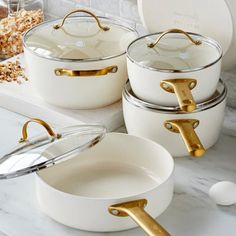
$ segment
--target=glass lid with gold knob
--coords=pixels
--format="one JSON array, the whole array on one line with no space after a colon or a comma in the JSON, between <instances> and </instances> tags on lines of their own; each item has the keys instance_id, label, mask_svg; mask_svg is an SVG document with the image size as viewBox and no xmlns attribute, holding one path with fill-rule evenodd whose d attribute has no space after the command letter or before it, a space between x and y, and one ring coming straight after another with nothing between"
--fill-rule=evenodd
<instances>
[{"instance_id":1,"label":"glass lid with gold knob","mask_svg":"<svg viewBox=\"0 0 236 236\"><path fill-rule=\"evenodd\" d=\"M86 10L79 9L68 14L62 19L55 20L46 22L33 28L26 33L24 37L24 44L25 50L28 50L42 57L57 60L75 60L86 61L107 59L125 54L127 46L138 36L135 30L116 21L105 17L98 17L91 12ZM87 16L75 15L76 13L82 13Z\"/></svg>"},{"instance_id":2,"label":"glass lid with gold knob","mask_svg":"<svg viewBox=\"0 0 236 236\"><path fill-rule=\"evenodd\" d=\"M56 130L53 130L45 121L35 118L34 118L27 121L22 128L22 137L18 140L19 144L8 153L1 157L0 158L0 179L7 179L16 177L31 173L54 165L75 157L85 150L94 146L102 140L106 132L106 128L104 126L96 125L82 125L72 126ZM31 122L35 122L41 125L46 129L47 133L32 138L28 137L28 126Z\"/></svg>"},{"instance_id":3,"label":"glass lid with gold knob","mask_svg":"<svg viewBox=\"0 0 236 236\"><path fill-rule=\"evenodd\" d=\"M214 64L220 60L222 56L222 50L220 45L214 40L195 33L186 32L180 29L170 29L161 33L155 33L144 36L139 38L135 40L128 46L127 55L130 60L135 63L142 67L152 70L167 72L187 72L194 71L206 68Z\"/></svg>"}]
</instances>

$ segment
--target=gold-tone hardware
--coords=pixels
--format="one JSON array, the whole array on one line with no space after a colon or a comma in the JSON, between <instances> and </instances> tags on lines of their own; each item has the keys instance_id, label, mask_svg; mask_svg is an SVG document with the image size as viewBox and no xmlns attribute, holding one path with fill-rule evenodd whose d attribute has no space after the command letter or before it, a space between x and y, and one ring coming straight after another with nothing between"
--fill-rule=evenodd
<instances>
[{"instance_id":1,"label":"gold-tone hardware","mask_svg":"<svg viewBox=\"0 0 236 236\"><path fill-rule=\"evenodd\" d=\"M141 200L137 200L123 203L117 204L110 206L108 210L112 215L122 217L130 216L148 235L153 236L170 236L170 234L159 224L144 210L144 208L147 204L147 200L145 199L139 199Z\"/></svg>"},{"instance_id":2,"label":"gold-tone hardware","mask_svg":"<svg viewBox=\"0 0 236 236\"><path fill-rule=\"evenodd\" d=\"M60 76L68 76L72 77L85 76L96 76L107 75L109 73L116 73L118 70L118 66L110 66L105 68L97 70L71 70L67 69L57 68L54 70L55 75Z\"/></svg>"},{"instance_id":3,"label":"gold-tone hardware","mask_svg":"<svg viewBox=\"0 0 236 236\"><path fill-rule=\"evenodd\" d=\"M56 134L48 124L44 121L40 119L36 118L33 118L29 120L23 125L22 132L22 137L19 141L19 143L26 142L28 137L27 128L29 123L33 122L37 123L41 125L46 129L48 133L51 137L59 139L61 136L60 134Z\"/></svg>"},{"instance_id":4,"label":"gold-tone hardware","mask_svg":"<svg viewBox=\"0 0 236 236\"><path fill-rule=\"evenodd\" d=\"M199 138L194 130L199 125L199 121L195 119L181 119L177 120L169 120L165 121L164 125L168 130L176 133L180 133L185 144L190 154L191 155L195 157L200 157L204 155L205 153L205 149L201 143L200 139Z\"/></svg>"},{"instance_id":5,"label":"gold-tone hardware","mask_svg":"<svg viewBox=\"0 0 236 236\"><path fill-rule=\"evenodd\" d=\"M199 40L195 40L186 32L180 29L171 29L169 30L168 30L162 33L157 39L154 43L148 43L147 46L151 48L155 47L164 36L169 33L181 33L185 35L190 41L196 45L200 45L202 42Z\"/></svg>"},{"instance_id":6,"label":"gold-tone hardware","mask_svg":"<svg viewBox=\"0 0 236 236\"><path fill-rule=\"evenodd\" d=\"M100 29L104 30L102 31L106 31L110 30L110 28L106 26L102 26L97 16L91 12L83 9L77 9L79 10L75 10L71 12L64 16L64 17L61 24L54 25L53 28L56 29L60 29L64 24L66 19L71 15L75 13L86 13L92 16L96 21Z\"/></svg>"},{"instance_id":7,"label":"gold-tone hardware","mask_svg":"<svg viewBox=\"0 0 236 236\"><path fill-rule=\"evenodd\" d=\"M161 81L160 85L161 87L162 88L168 92L173 93L175 93L177 97L179 105L182 111L191 112L196 109L196 103L192 95L191 90L192 89L197 85L197 81L194 79L168 79L170 80L165 80Z\"/></svg>"}]
</instances>

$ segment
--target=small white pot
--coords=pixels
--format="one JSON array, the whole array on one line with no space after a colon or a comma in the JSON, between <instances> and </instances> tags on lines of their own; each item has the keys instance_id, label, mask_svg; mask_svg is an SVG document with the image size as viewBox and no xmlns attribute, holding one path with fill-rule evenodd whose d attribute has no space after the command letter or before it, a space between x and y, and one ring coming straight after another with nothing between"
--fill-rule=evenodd
<instances>
[{"instance_id":1,"label":"small white pot","mask_svg":"<svg viewBox=\"0 0 236 236\"><path fill-rule=\"evenodd\" d=\"M123 93L123 110L126 127L129 134L136 135L148 138L164 146L174 156L184 156L188 155L197 156L202 156L207 148L208 148L215 144L219 136L224 116L224 112L226 101L226 88L222 81L220 81L217 89L214 95L207 101L197 104L197 109L193 112L189 113L181 111L175 107L166 107L144 102L136 97L128 84L127 83Z\"/></svg>"},{"instance_id":2,"label":"small white pot","mask_svg":"<svg viewBox=\"0 0 236 236\"><path fill-rule=\"evenodd\" d=\"M187 33L179 29L172 29L162 33L157 33L146 35L135 40L128 46L127 53L128 73L131 86L134 93L137 97L144 101L165 106L175 106L179 105L182 110L190 112L196 109L196 104L208 100L214 94L219 80L221 69L222 50L219 44L213 40L194 33Z\"/></svg>"},{"instance_id":3,"label":"small white pot","mask_svg":"<svg viewBox=\"0 0 236 236\"><path fill-rule=\"evenodd\" d=\"M125 51L129 43L137 37L136 31L108 18L102 17L97 17L92 13L85 10L77 10L64 17L65 23L61 25L62 19L45 22L29 30L24 36L24 52L28 74L34 88L43 99L47 102L54 105L66 108L77 109L86 109L102 107L113 103L121 99L123 87L128 77L127 71ZM70 14L78 12L84 12L90 14L92 17L79 16L67 18Z\"/></svg>"}]
</instances>

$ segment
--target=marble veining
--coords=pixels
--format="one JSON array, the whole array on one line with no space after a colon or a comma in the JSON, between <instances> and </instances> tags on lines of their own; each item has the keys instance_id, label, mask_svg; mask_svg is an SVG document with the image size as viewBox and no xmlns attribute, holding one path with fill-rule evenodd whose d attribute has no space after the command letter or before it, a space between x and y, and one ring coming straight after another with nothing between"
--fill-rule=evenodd
<instances>
[{"instance_id":1,"label":"marble veining","mask_svg":"<svg viewBox=\"0 0 236 236\"><path fill-rule=\"evenodd\" d=\"M157 220L170 231L173 236L236 236L236 205L228 207L222 207L215 205L208 196L208 189L215 183L219 181L226 180L236 182L236 109L227 108L221 135L216 145L209 149L205 157L196 159L188 157L175 158L175 192L173 200L168 208ZM102 235L121 236L132 236L145 235L142 230L138 228L122 232L110 233L94 233L81 231L64 226L54 221L42 213L39 209L36 198L34 182L35 174L30 175L8 180L0 180L0 236L49 236L53 235L62 236L98 236ZM0 109L0 140L1 144L0 155L2 155L15 144L21 135L21 128L26 118L2 109ZM37 125L33 124L30 127L31 136L43 131ZM124 127L117 131L125 132Z\"/></svg>"}]
</instances>

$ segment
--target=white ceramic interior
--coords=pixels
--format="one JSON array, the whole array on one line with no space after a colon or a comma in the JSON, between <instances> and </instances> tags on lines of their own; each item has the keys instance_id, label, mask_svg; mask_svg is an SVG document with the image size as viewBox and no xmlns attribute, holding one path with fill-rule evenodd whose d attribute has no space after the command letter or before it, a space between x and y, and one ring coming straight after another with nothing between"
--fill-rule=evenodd
<instances>
[{"instance_id":1,"label":"white ceramic interior","mask_svg":"<svg viewBox=\"0 0 236 236\"><path fill-rule=\"evenodd\" d=\"M67 161L50 168L48 168L37 173L37 194L41 209L52 218L66 225L81 229L96 231L113 231L126 229L135 227L134 222L127 217L118 218L110 215L107 209L111 205L117 203L144 198L148 199L147 211L155 217L162 213L170 203L173 193L173 182L172 177L174 164L171 155L161 146L149 140L125 134L111 133L106 135L104 139L94 147L89 149ZM52 145L47 152L52 153L54 148ZM67 145L66 140L60 148Z\"/></svg>"}]
</instances>

